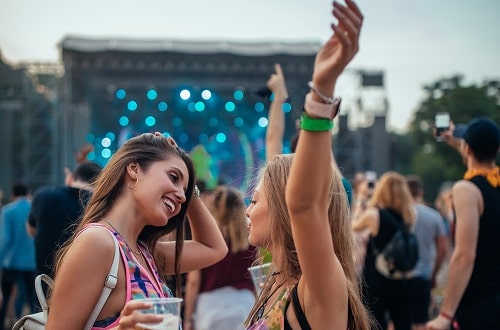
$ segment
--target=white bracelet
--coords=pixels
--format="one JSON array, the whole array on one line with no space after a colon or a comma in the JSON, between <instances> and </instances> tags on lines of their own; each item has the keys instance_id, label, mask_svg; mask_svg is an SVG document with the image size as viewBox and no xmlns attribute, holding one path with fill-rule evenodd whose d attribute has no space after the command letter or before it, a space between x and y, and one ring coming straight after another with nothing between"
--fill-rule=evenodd
<instances>
[{"instance_id":1,"label":"white bracelet","mask_svg":"<svg viewBox=\"0 0 500 330\"><path fill-rule=\"evenodd\" d=\"M335 98L331 97L328 97L321 93L314 85L312 81L309 81L308 84L311 90L327 104L332 104L336 102Z\"/></svg>"}]
</instances>

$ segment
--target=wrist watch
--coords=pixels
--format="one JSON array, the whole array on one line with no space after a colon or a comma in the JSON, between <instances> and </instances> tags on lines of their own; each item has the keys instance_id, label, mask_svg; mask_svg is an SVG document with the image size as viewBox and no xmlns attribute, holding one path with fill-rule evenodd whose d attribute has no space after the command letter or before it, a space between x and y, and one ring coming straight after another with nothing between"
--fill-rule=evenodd
<instances>
[{"instance_id":1,"label":"wrist watch","mask_svg":"<svg viewBox=\"0 0 500 330\"><path fill-rule=\"evenodd\" d=\"M334 98L332 103L327 104L315 101L312 97L311 92L306 95L304 107L308 115L313 118L320 118L332 120L336 117L339 112L341 100L342 99L338 97Z\"/></svg>"}]
</instances>

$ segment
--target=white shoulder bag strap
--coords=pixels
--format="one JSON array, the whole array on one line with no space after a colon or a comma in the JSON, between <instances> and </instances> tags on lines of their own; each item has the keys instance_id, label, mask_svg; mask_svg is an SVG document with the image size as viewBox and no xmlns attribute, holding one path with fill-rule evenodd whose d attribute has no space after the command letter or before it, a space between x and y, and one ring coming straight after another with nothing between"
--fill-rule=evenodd
<instances>
[{"instance_id":1,"label":"white shoulder bag strap","mask_svg":"<svg viewBox=\"0 0 500 330\"><path fill-rule=\"evenodd\" d=\"M108 298L111 292L116 286L118 279L117 275L118 271L120 255L120 251L117 239L112 233L108 231L111 235L113 239L115 246L115 250L114 257L110 271L106 278L104 287L101 295L99 299L86 324L85 329L91 329Z\"/></svg>"}]
</instances>

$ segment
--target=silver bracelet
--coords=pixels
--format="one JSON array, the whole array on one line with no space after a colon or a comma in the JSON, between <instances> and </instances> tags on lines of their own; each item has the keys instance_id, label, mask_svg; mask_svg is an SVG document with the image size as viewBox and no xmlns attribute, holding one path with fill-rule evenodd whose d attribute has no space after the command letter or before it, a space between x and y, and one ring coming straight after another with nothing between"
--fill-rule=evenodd
<instances>
[{"instance_id":1,"label":"silver bracelet","mask_svg":"<svg viewBox=\"0 0 500 330\"><path fill-rule=\"evenodd\" d=\"M197 185L195 184L193 188L193 197L196 198L200 198L201 194L201 193Z\"/></svg>"},{"instance_id":2,"label":"silver bracelet","mask_svg":"<svg viewBox=\"0 0 500 330\"><path fill-rule=\"evenodd\" d=\"M314 85L312 81L309 81L308 84L311 90L327 104L332 104L336 102L335 98L331 97L328 97L321 93Z\"/></svg>"}]
</instances>

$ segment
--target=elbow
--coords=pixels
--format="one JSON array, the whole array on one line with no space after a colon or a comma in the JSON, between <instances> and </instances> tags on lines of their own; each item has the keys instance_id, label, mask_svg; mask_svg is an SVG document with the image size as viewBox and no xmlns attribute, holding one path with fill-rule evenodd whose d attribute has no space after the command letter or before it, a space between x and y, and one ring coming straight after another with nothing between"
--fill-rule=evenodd
<instances>
[{"instance_id":1,"label":"elbow","mask_svg":"<svg viewBox=\"0 0 500 330\"><path fill-rule=\"evenodd\" d=\"M463 267L470 267L472 268L475 261L476 254L472 251L457 251L457 252L453 259L455 259L456 262Z\"/></svg>"},{"instance_id":2,"label":"elbow","mask_svg":"<svg viewBox=\"0 0 500 330\"><path fill-rule=\"evenodd\" d=\"M216 255L217 261L215 262L218 262L224 258L227 255L229 250L227 245L224 240L223 242L216 250Z\"/></svg>"}]
</instances>

